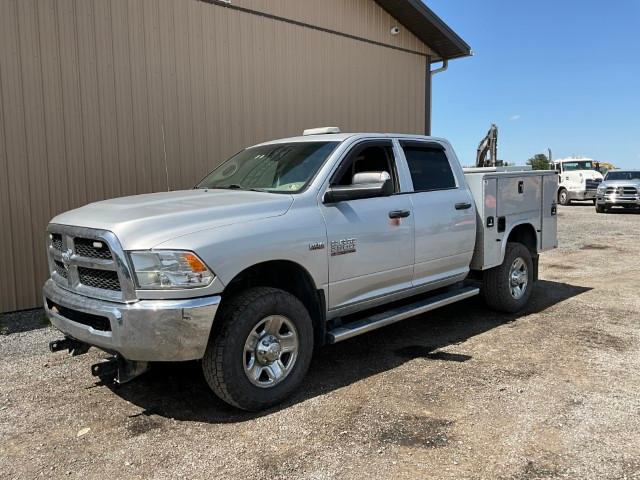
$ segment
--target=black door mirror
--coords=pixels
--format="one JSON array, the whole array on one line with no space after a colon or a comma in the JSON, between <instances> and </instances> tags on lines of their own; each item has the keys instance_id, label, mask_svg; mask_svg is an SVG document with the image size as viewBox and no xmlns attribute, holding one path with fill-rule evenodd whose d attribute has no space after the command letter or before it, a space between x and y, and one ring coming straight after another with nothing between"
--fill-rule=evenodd
<instances>
[{"instance_id":1,"label":"black door mirror","mask_svg":"<svg viewBox=\"0 0 640 480\"><path fill-rule=\"evenodd\" d=\"M354 175L353 184L344 186L338 185L331 186L326 192L323 198L323 203L335 203L345 201L386 196L391 196L394 192L394 186L390 175L386 172L362 172Z\"/></svg>"}]
</instances>

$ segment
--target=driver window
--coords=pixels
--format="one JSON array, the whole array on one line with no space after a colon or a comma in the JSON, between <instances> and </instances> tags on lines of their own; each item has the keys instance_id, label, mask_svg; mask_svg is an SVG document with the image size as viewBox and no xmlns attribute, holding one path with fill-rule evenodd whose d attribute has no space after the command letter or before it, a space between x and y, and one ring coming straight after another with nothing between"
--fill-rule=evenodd
<instances>
[{"instance_id":1,"label":"driver window","mask_svg":"<svg viewBox=\"0 0 640 480\"><path fill-rule=\"evenodd\" d=\"M394 191L398 192L397 185L398 185L392 146L390 142L368 142L364 145L356 146L354 150L350 153L334 176L331 184L336 185L347 186L353 184L353 178L356 173L369 172L387 172L393 180L394 186Z\"/></svg>"}]
</instances>

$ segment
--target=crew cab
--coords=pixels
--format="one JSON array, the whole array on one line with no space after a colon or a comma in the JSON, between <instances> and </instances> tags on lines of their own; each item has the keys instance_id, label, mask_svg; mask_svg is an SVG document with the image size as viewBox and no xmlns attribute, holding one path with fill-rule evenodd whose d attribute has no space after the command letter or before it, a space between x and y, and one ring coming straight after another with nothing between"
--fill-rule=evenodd
<instances>
[{"instance_id":1,"label":"crew cab","mask_svg":"<svg viewBox=\"0 0 640 480\"><path fill-rule=\"evenodd\" d=\"M93 346L114 354L113 360L93 365L93 374L125 382L145 371L151 362L200 361L208 384L221 399L244 410L261 410L282 401L296 389L308 370L313 350L482 293L490 308L513 313L527 305L537 273L539 253L557 247L556 220L557 175L553 172L489 167L463 170L451 145L445 139L412 135L338 133L336 128L308 130L303 136L277 140L247 148L217 167L191 190L147 194L98 202L56 216L46 228L51 277L44 285L44 305L52 324L65 335L49 347L81 355Z\"/></svg>"},{"instance_id":2,"label":"crew cab","mask_svg":"<svg viewBox=\"0 0 640 480\"><path fill-rule=\"evenodd\" d=\"M621 207L627 209L635 209L640 208L640 170L627 170L615 169L607 172L603 182L597 188L596 213L606 213L614 207Z\"/></svg>"}]
</instances>

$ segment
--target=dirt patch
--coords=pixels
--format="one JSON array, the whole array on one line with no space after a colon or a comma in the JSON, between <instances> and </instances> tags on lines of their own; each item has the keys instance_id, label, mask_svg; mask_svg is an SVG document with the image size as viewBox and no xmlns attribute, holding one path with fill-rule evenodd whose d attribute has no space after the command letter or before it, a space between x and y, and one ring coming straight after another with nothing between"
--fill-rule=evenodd
<instances>
[{"instance_id":1,"label":"dirt patch","mask_svg":"<svg viewBox=\"0 0 640 480\"><path fill-rule=\"evenodd\" d=\"M581 246L581 250L608 250L612 248L612 247L606 245L594 244L587 244L582 247Z\"/></svg>"},{"instance_id":2,"label":"dirt patch","mask_svg":"<svg viewBox=\"0 0 640 480\"><path fill-rule=\"evenodd\" d=\"M153 418L143 414L130 417L127 421L125 427L130 437L142 435L156 429L162 428L163 425L161 421Z\"/></svg>"},{"instance_id":3,"label":"dirt patch","mask_svg":"<svg viewBox=\"0 0 640 480\"><path fill-rule=\"evenodd\" d=\"M531 460L526 462L521 471L507 478L510 480L541 480L552 479L560 477L562 472L558 469L552 466L548 466Z\"/></svg>"},{"instance_id":4,"label":"dirt patch","mask_svg":"<svg viewBox=\"0 0 640 480\"><path fill-rule=\"evenodd\" d=\"M553 264L555 265L550 265L546 268L553 270L570 271L576 270L579 268L578 267L566 264Z\"/></svg>"},{"instance_id":5,"label":"dirt patch","mask_svg":"<svg viewBox=\"0 0 640 480\"><path fill-rule=\"evenodd\" d=\"M403 417L385 426L378 437L381 442L408 447L431 448L437 448L446 447L450 441L449 431L453 422L448 420L418 416L411 416L407 417Z\"/></svg>"},{"instance_id":6,"label":"dirt patch","mask_svg":"<svg viewBox=\"0 0 640 480\"><path fill-rule=\"evenodd\" d=\"M50 323L45 314L43 309L35 309L31 310L28 310L6 314L0 314L0 335L9 335L15 333L19 333L49 327Z\"/></svg>"},{"instance_id":7,"label":"dirt patch","mask_svg":"<svg viewBox=\"0 0 640 480\"><path fill-rule=\"evenodd\" d=\"M623 352L627 350L631 347L632 343L630 340L616 336L595 328L586 328L577 332L575 339L581 344L588 346L591 348L612 349L618 352Z\"/></svg>"}]
</instances>

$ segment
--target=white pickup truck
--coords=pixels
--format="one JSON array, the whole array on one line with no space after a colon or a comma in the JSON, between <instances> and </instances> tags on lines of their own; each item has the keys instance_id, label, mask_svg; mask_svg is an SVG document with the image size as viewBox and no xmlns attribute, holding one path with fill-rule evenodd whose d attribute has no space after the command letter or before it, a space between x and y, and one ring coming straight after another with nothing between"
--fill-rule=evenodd
<instances>
[{"instance_id":1,"label":"white pickup truck","mask_svg":"<svg viewBox=\"0 0 640 480\"><path fill-rule=\"evenodd\" d=\"M225 401L244 410L260 410L282 401L299 386L310 364L313 350L481 293L491 308L512 313L524 307L532 293L540 252L557 247L556 214L557 173L489 168L463 170L450 144L444 139L411 135L335 133L334 129L315 129L300 137L276 140L245 149L216 168L192 190L148 194L97 202L55 217L46 229L51 277L44 286L44 306L52 323L65 337L49 347L81 355L92 345L113 354L113 360L92 366L94 374L124 382L145 371L150 362L199 360L212 391Z\"/></svg>"}]
</instances>

